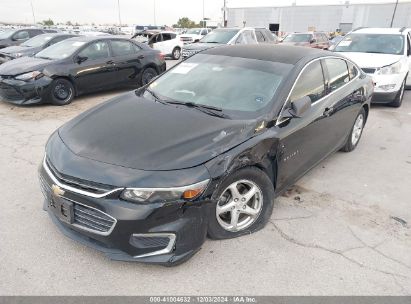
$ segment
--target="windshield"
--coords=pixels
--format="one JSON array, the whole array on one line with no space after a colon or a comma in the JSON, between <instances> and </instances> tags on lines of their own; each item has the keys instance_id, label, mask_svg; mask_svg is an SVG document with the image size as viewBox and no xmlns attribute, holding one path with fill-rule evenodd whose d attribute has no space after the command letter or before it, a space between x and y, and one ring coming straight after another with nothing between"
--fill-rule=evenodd
<instances>
[{"instance_id":1,"label":"windshield","mask_svg":"<svg viewBox=\"0 0 411 304\"><path fill-rule=\"evenodd\" d=\"M290 34L286 36L283 41L286 42L308 42L312 39L312 35L310 34Z\"/></svg>"},{"instance_id":2,"label":"windshield","mask_svg":"<svg viewBox=\"0 0 411 304\"><path fill-rule=\"evenodd\" d=\"M199 54L188 59L170 70L153 82L149 87L153 93L166 101L176 101L218 108L232 118L255 118L268 111L272 107L274 95L281 84L293 66L289 64L227 56ZM148 98L153 95L146 91L143 95Z\"/></svg>"},{"instance_id":3,"label":"windshield","mask_svg":"<svg viewBox=\"0 0 411 304\"><path fill-rule=\"evenodd\" d=\"M215 43L226 44L240 31L238 30L215 30L210 33L201 39L200 41L204 43Z\"/></svg>"},{"instance_id":4,"label":"windshield","mask_svg":"<svg viewBox=\"0 0 411 304\"><path fill-rule=\"evenodd\" d=\"M35 57L39 58L54 59L52 60L62 59L66 58L70 56L77 50L86 43L82 41L77 41L69 39L70 40L65 40L55 44L41 51L35 55Z\"/></svg>"},{"instance_id":5,"label":"windshield","mask_svg":"<svg viewBox=\"0 0 411 304\"><path fill-rule=\"evenodd\" d=\"M7 30L3 32L0 32L0 39L6 39L10 37L15 31L16 30Z\"/></svg>"},{"instance_id":6,"label":"windshield","mask_svg":"<svg viewBox=\"0 0 411 304\"><path fill-rule=\"evenodd\" d=\"M403 54L404 48L404 37L399 34L367 34L360 33L356 34L351 34L346 36L342 41L338 43L334 51L339 52L352 52L375 53L392 54L396 55Z\"/></svg>"},{"instance_id":7,"label":"windshield","mask_svg":"<svg viewBox=\"0 0 411 304\"><path fill-rule=\"evenodd\" d=\"M52 36L48 35L41 35L37 36L33 37L35 38L30 39L20 45L30 47L40 47L52 38Z\"/></svg>"},{"instance_id":8,"label":"windshield","mask_svg":"<svg viewBox=\"0 0 411 304\"><path fill-rule=\"evenodd\" d=\"M194 34L199 35L201 31L201 29L199 28L194 28L189 30L185 33L188 34Z\"/></svg>"}]
</instances>

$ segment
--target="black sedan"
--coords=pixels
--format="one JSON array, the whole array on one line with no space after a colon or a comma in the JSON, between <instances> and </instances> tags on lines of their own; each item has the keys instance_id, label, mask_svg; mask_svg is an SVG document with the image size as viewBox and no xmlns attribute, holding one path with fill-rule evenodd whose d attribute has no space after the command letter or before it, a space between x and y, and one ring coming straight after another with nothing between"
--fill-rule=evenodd
<instances>
[{"instance_id":1,"label":"black sedan","mask_svg":"<svg viewBox=\"0 0 411 304\"><path fill-rule=\"evenodd\" d=\"M0 100L20 105L43 103L51 103L57 105L65 105L70 103L74 97L81 94L125 86L131 86L136 87L147 84L152 78L166 70L166 64L163 55L147 46L128 39L109 36L102 37L77 37L64 40L41 51L32 57L24 57L13 60L0 65Z\"/></svg>"},{"instance_id":2,"label":"black sedan","mask_svg":"<svg viewBox=\"0 0 411 304\"><path fill-rule=\"evenodd\" d=\"M11 60L21 57L34 55L40 51L56 43L64 40L70 38L74 37L77 35L58 33L56 34L53 33L49 34L45 34L39 35L28 40L24 42L18 46L12 46L4 48L0 50L0 64L5 62Z\"/></svg>"},{"instance_id":3,"label":"black sedan","mask_svg":"<svg viewBox=\"0 0 411 304\"><path fill-rule=\"evenodd\" d=\"M143 88L120 96L80 115L57 130L48 140L44 161L39 168L42 188L46 198L44 208L65 235L104 252L113 259L175 265L189 258L200 248L207 235L214 239L224 239L252 233L262 228L272 213L274 199L322 160L335 151L353 151L358 144L368 116L373 86L372 81L350 60L326 51L288 46L248 46L225 46L208 50L194 56L176 66Z\"/></svg>"}]
</instances>

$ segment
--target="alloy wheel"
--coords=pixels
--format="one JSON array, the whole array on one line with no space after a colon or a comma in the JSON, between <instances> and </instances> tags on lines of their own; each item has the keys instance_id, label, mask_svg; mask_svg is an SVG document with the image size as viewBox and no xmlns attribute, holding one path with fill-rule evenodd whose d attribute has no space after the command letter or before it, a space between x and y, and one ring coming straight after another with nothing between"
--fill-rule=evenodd
<instances>
[{"instance_id":1,"label":"alloy wheel","mask_svg":"<svg viewBox=\"0 0 411 304\"><path fill-rule=\"evenodd\" d=\"M72 94L72 90L63 84L61 83L60 83L56 85L53 92L54 97L62 101L66 100L70 98Z\"/></svg>"},{"instance_id":2,"label":"alloy wheel","mask_svg":"<svg viewBox=\"0 0 411 304\"><path fill-rule=\"evenodd\" d=\"M262 209L263 203L263 195L261 189L253 181L247 180L239 180L229 185L222 193L218 200L216 207L216 216L218 222L222 228L228 231L235 232L243 230L252 225L258 218Z\"/></svg>"},{"instance_id":3,"label":"alloy wheel","mask_svg":"<svg viewBox=\"0 0 411 304\"><path fill-rule=\"evenodd\" d=\"M351 142L354 147L358 142L362 133L364 124L364 117L361 113L357 118L354 124L351 137Z\"/></svg>"}]
</instances>

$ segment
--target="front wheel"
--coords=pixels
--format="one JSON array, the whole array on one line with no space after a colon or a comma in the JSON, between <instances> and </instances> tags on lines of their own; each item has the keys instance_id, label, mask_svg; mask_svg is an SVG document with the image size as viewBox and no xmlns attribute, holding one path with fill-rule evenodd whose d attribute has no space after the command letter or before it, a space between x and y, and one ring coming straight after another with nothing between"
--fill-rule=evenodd
<instances>
[{"instance_id":1,"label":"front wheel","mask_svg":"<svg viewBox=\"0 0 411 304\"><path fill-rule=\"evenodd\" d=\"M208 232L209 237L213 239L224 239L237 237L245 234L249 234L263 228L271 215L273 209L274 191L273 183L267 175L261 170L254 167L246 167L228 176L220 185L213 196L215 200L209 217Z\"/></svg>"},{"instance_id":2,"label":"front wheel","mask_svg":"<svg viewBox=\"0 0 411 304\"><path fill-rule=\"evenodd\" d=\"M404 93L406 82L407 77L406 77L403 82L400 89L395 98L394 101L389 104L389 105L393 107L397 107L397 108L401 106L404 94Z\"/></svg>"},{"instance_id":3,"label":"front wheel","mask_svg":"<svg viewBox=\"0 0 411 304\"><path fill-rule=\"evenodd\" d=\"M348 152L350 152L354 150L358 144L362 134L365 123L366 115L364 108L363 107L357 116L348 138L345 144L342 148L341 151Z\"/></svg>"},{"instance_id":4,"label":"front wheel","mask_svg":"<svg viewBox=\"0 0 411 304\"><path fill-rule=\"evenodd\" d=\"M51 83L50 96L50 100L52 104L60 106L70 104L74 98L75 93L73 84L68 80L63 78L57 78Z\"/></svg>"}]
</instances>

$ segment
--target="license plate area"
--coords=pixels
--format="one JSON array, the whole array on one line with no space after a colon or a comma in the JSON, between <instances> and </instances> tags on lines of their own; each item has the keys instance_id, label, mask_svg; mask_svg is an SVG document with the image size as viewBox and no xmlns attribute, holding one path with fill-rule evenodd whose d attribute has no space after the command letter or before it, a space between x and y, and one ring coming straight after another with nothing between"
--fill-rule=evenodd
<instances>
[{"instance_id":1,"label":"license plate area","mask_svg":"<svg viewBox=\"0 0 411 304\"><path fill-rule=\"evenodd\" d=\"M72 224L74 220L74 204L71 202L60 197L53 197L49 202L49 209L62 221L69 224Z\"/></svg>"}]
</instances>

